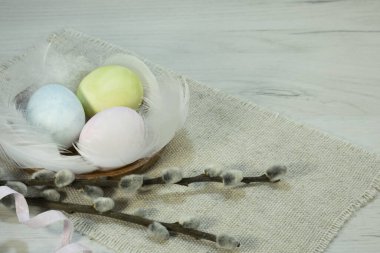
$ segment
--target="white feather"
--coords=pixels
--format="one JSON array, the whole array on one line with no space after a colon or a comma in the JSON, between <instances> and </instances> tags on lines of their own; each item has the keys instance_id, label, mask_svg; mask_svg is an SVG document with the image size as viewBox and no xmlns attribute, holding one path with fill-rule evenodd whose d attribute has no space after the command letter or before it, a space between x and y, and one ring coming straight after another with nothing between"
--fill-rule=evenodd
<instances>
[{"instance_id":1,"label":"white feather","mask_svg":"<svg viewBox=\"0 0 380 253\"><path fill-rule=\"evenodd\" d=\"M147 132L146 135L146 145L142 156L150 156L162 149L174 136L177 130L183 126L187 115L187 110L189 97L189 93L187 83L183 80L177 79L167 73L161 73L158 77L159 87L159 92L155 96L159 97L149 104L147 104L146 113L144 116L145 127Z\"/></svg>"},{"instance_id":2,"label":"white feather","mask_svg":"<svg viewBox=\"0 0 380 253\"><path fill-rule=\"evenodd\" d=\"M118 54L110 57L104 62L107 64L118 64L129 68L135 72L141 79L144 90L144 102L140 110L140 114L144 117L145 133L145 144L144 148L135 160L151 156L167 145L174 136L177 130L181 128L185 122L188 113L189 93L189 89L186 80L180 77L175 77L167 72L156 67L155 75L146 64L135 56L124 54Z\"/></svg>"},{"instance_id":3,"label":"white feather","mask_svg":"<svg viewBox=\"0 0 380 253\"><path fill-rule=\"evenodd\" d=\"M56 143L53 142L50 135L29 124L24 117L22 111L16 109L16 104L11 104L8 106L0 107L0 145L4 150L6 154L22 168L44 168L54 171L58 171L64 169L70 169L78 173L86 173L97 169L95 166L85 161L82 157L77 155L73 156L69 156L61 155L61 152L65 152L65 150L59 148Z\"/></svg>"}]
</instances>

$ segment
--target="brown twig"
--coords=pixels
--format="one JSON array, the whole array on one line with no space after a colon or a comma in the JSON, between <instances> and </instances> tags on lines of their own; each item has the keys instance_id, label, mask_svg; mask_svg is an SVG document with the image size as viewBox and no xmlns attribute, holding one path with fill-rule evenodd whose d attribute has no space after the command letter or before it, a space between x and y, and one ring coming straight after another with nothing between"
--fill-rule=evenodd
<instances>
[{"instance_id":1,"label":"brown twig","mask_svg":"<svg viewBox=\"0 0 380 253\"><path fill-rule=\"evenodd\" d=\"M206 174L202 174L197 176L184 178L175 184L186 186L187 186L192 183L203 182L216 182L223 183L223 179L220 177L210 177ZM258 182L270 182L270 180L264 173L264 175L256 177L244 177L242 181L244 183L249 184L247 183ZM144 179L143 186L149 185L160 184L165 184L165 182L161 177L157 177L157 178L148 179Z\"/></svg>"},{"instance_id":2,"label":"brown twig","mask_svg":"<svg viewBox=\"0 0 380 253\"><path fill-rule=\"evenodd\" d=\"M98 179L77 179L70 185L77 188L81 188L87 185L97 186L102 187L118 187L119 183L119 180L111 179L107 179L102 178ZM222 183L223 179L220 177L210 177L204 174L192 177L186 177L181 180L175 184L186 186L192 183L203 182L215 182ZM28 186L41 186L41 185L53 187L55 186L54 180L46 180L26 179L21 180L16 180L23 183ZM248 184L255 182L271 182L267 175L263 173L263 175L255 177L244 177L241 182ZM158 184L161 185L166 184L164 180L160 177L155 177L157 178L144 179L143 186L154 185ZM9 181L13 180L0 180L0 185L5 185Z\"/></svg>"},{"instance_id":3,"label":"brown twig","mask_svg":"<svg viewBox=\"0 0 380 253\"><path fill-rule=\"evenodd\" d=\"M50 201L44 199L38 198L28 198L28 204L33 206L37 206L48 209L59 210L64 211L71 214L74 213L84 213L102 216L124 221L140 225L147 227L155 221L149 219L134 215L117 212L110 211L102 213L97 212L92 206L88 205L75 204L71 203L66 203ZM214 242L216 242L216 235L194 229L182 227L178 222L174 223L159 222L164 226L172 233L178 233L190 236L197 239L202 239Z\"/></svg>"}]
</instances>

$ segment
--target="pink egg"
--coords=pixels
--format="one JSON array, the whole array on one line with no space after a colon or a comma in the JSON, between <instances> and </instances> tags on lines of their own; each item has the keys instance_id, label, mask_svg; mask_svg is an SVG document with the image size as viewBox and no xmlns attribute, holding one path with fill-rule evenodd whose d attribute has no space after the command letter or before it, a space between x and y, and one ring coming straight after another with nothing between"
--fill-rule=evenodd
<instances>
[{"instance_id":1,"label":"pink egg","mask_svg":"<svg viewBox=\"0 0 380 253\"><path fill-rule=\"evenodd\" d=\"M144 138L145 134L144 127L144 123L142 118L135 110L125 107L112 107L114 108L107 109L98 113L89 120L82 129L77 146L79 153L87 160L104 170L117 168L132 163L141 158L140 155L144 146Z\"/></svg>"}]
</instances>

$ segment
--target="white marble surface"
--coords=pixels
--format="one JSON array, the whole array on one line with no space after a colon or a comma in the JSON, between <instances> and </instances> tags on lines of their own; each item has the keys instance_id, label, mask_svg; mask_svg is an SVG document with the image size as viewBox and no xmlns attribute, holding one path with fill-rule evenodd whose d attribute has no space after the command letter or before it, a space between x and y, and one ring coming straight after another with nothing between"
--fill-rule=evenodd
<instances>
[{"instance_id":1,"label":"white marble surface","mask_svg":"<svg viewBox=\"0 0 380 253\"><path fill-rule=\"evenodd\" d=\"M380 153L380 1L374 0L323 0L299 1L295 0L257 1L199 0L195 1L155 0L126 1L116 0L67 0L63 1L39 0L0 0L0 62L15 55L49 32L65 27L70 27L109 41L134 51L153 61L231 94L236 95L318 129L339 137L373 152ZM380 200L377 199L361 210L344 228L328 249L327 253L359 252L374 253L380 251ZM0 207L0 252L52 252L59 239L47 230L29 230L15 222L14 214ZM95 252L112 252L83 237L83 242L93 248Z\"/></svg>"}]
</instances>

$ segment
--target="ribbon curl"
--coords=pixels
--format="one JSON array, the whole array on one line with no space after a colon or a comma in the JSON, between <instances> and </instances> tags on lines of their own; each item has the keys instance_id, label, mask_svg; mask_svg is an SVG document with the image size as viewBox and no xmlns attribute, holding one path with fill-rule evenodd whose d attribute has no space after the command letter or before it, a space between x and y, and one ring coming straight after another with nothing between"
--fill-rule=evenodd
<instances>
[{"instance_id":1,"label":"ribbon curl","mask_svg":"<svg viewBox=\"0 0 380 253\"><path fill-rule=\"evenodd\" d=\"M37 215L30 219L28 205L23 195L6 186L0 186L0 200L5 197L12 194L14 195L15 201L16 212L19 222L28 226L32 228L41 228L47 226L51 224L59 221L63 221L64 226L61 243L60 247L54 252L59 253L75 253L79 252L86 253L92 253L92 251L82 245L78 243L70 243L71 238L73 233L73 226L71 222L62 212L54 210L50 210Z\"/></svg>"}]
</instances>

